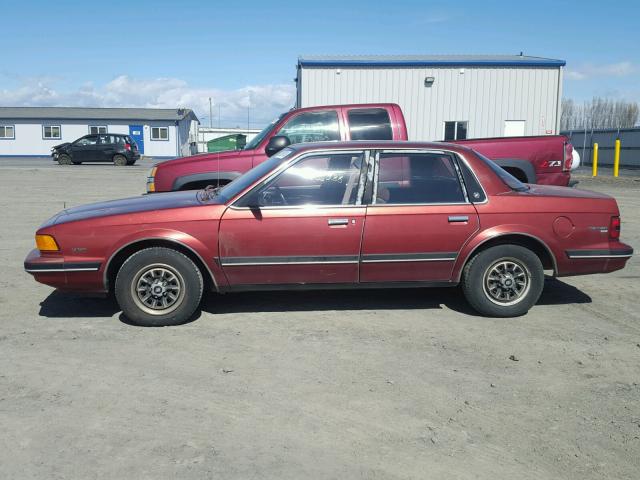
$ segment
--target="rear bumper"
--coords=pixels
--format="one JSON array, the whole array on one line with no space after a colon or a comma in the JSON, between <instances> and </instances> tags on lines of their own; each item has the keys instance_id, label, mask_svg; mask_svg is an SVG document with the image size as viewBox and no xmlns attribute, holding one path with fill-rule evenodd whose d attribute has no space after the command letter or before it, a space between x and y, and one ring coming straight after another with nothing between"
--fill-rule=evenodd
<instances>
[{"instance_id":1,"label":"rear bumper","mask_svg":"<svg viewBox=\"0 0 640 480\"><path fill-rule=\"evenodd\" d=\"M626 263L633 254L633 248L623 243L617 243L613 248L599 249L579 249L565 250L565 258L560 262L562 265L558 276L567 276L614 272L625 267Z\"/></svg>"},{"instance_id":2,"label":"rear bumper","mask_svg":"<svg viewBox=\"0 0 640 480\"><path fill-rule=\"evenodd\" d=\"M566 250L566 254L569 259L622 259L620 258L629 259L633 254L633 248L629 247L628 248L612 249L572 250Z\"/></svg>"}]
</instances>

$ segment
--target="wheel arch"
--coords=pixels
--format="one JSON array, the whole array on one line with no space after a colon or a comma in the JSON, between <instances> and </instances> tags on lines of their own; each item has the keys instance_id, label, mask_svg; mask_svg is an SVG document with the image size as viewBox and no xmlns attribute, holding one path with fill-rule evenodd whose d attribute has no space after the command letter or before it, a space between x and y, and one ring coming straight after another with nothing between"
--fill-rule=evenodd
<instances>
[{"instance_id":1,"label":"wheel arch","mask_svg":"<svg viewBox=\"0 0 640 480\"><path fill-rule=\"evenodd\" d=\"M484 239L472 248L470 252L465 255L464 261L459 263L457 268L455 278L459 282L464 268L473 257L482 251L497 245L518 245L530 250L538 256L545 270L553 270L555 276L558 274L558 269L557 260L551 248L543 241L538 237L530 233L518 232L509 232L493 235Z\"/></svg>"},{"instance_id":2,"label":"wheel arch","mask_svg":"<svg viewBox=\"0 0 640 480\"><path fill-rule=\"evenodd\" d=\"M163 247L172 249L184 254L194 262L201 272L205 281L205 288L212 290L218 291L218 284L213 273L200 254L191 247L178 240L170 238L157 236L159 237L146 237L133 240L121 246L110 256L105 265L103 281L106 292L111 291L115 283L115 279L118 272L123 263L132 255L136 252L147 248L156 247Z\"/></svg>"},{"instance_id":3,"label":"wheel arch","mask_svg":"<svg viewBox=\"0 0 640 480\"><path fill-rule=\"evenodd\" d=\"M523 178L517 178L521 176L516 173L515 177L526 183L537 183L537 176L534 165L530 161L521 159L495 159L494 162L508 172L514 174L511 172L521 172Z\"/></svg>"},{"instance_id":4,"label":"wheel arch","mask_svg":"<svg viewBox=\"0 0 640 480\"><path fill-rule=\"evenodd\" d=\"M172 190L175 191L183 189L187 185L195 183L211 183L209 182L217 183L218 181L228 183L232 181L236 178L241 175L239 172L209 172L207 173L203 173L186 175L175 178L172 185Z\"/></svg>"}]
</instances>

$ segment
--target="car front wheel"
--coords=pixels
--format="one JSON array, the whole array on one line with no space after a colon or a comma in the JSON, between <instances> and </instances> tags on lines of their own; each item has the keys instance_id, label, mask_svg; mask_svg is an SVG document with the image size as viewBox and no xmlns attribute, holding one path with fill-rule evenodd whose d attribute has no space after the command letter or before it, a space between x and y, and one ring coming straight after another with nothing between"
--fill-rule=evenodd
<instances>
[{"instance_id":1,"label":"car front wheel","mask_svg":"<svg viewBox=\"0 0 640 480\"><path fill-rule=\"evenodd\" d=\"M484 315L494 317L513 317L525 314L539 300L544 284L544 273L542 264L538 256L530 250L518 245L499 245L487 249L474 256L464 268L462 286L466 299L475 310Z\"/></svg>"},{"instance_id":2,"label":"car front wheel","mask_svg":"<svg viewBox=\"0 0 640 480\"><path fill-rule=\"evenodd\" d=\"M71 157L69 155L65 154L60 154L62 155L59 155L57 160L60 165L71 165L72 163Z\"/></svg>"},{"instance_id":3,"label":"car front wheel","mask_svg":"<svg viewBox=\"0 0 640 480\"><path fill-rule=\"evenodd\" d=\"M131 323L143 326L164 326L177 325L187 322L199 306L203 292L203 278L199 269L192 260L180 252L168 248L154 247L136 252L124 262L117 275L115 285L115 296L124 314Z\"/></svg>"}]
</instances>

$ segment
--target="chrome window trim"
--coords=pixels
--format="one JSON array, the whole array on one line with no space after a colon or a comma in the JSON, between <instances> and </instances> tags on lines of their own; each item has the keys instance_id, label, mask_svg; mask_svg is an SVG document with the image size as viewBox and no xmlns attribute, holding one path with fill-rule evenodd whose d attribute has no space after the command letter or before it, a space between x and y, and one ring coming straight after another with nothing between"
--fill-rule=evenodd
<instances>
[{"instance_id":1,"label":"chrome window trim","mask_svg":"<svg viewBox=\"0 0 640 480\"><path fill-rule=\"evenodd\" d=\"M418 148L411 149L376 149L375 166L373 185L373 192L371 202L368 206L383 206L392 207L415 206L459 205L471 205L475 203L469 201L469 197L459 167L456 162L456 152L449 150L442 150ZM451 159L457 174L458 181L465 198L465 202L442 202L420 203L410 203L380 204L376 203L377 197L378 178L380 167L380 154L395 153L406 153L408 152L422 154L446 154L451 156ZM485 198L488 198L480 182L478 182L485 194ZM473 172L467 162L467 167Z\"/></svg>"},{"instance_id":2,"label":"chrome window trim","mask_svg":"<svg viewBox=\"0 0 640 480\"><path fill-rule=\"evenodd\" d=\"M229 208L236 210L250 210L250 207L238 207L236 204L254 191L266 185L270 182L274 180L287 169L293 166L304 159L312 156L329 155L340 155L358 153L362 154L364 163L365 159L365 153L369 149L359 148L352 149L343 149L339 150L327 149L322 149L305 151L298 155L284 161L280 166L250 188L239 196L229 204ZM363 207L357 204L358 198L356 198L356 204L317 205L309 204L310 205L282 206L276 206L260 207L260 210L279 208L312 208L321 207L326 208L349 207Z\"/></svg>"}]
</instances>

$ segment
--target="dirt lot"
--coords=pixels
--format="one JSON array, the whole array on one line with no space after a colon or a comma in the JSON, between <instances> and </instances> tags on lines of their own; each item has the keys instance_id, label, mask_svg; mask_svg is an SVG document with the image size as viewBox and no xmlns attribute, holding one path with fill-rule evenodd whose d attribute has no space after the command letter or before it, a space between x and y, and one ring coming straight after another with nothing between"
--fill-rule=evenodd
<instances>
[{"instance_id":1,"label":"dirt lot","mask_svg":"<svg viewBox=\"0 0 640 480\"><path fill-rule=\"evenodd\" d=\"M384 479L426 478L443 479L638 479L640 466L640 258L633 258L625 270L604 276L548 280L541 302L525 318L491 319L474 316L456 290L234 294L207 297L201 318L185 326L159 329L137 328L122 322L117 306L110 300L64 296L34 282L21 268L37 225L65 206L142 193L147 167L120 168L106 165L59 167L44 161L22 166L0 163L0 272L0 479L152 479L349 478ZM624 240L640 249L640 182L635 178L593 181L585 176L580 186L614 194L621 204Z\"/></svg>"}]
</instances>

